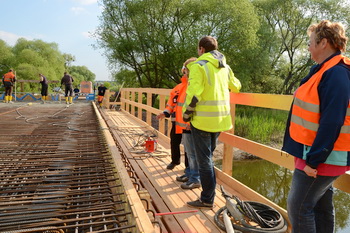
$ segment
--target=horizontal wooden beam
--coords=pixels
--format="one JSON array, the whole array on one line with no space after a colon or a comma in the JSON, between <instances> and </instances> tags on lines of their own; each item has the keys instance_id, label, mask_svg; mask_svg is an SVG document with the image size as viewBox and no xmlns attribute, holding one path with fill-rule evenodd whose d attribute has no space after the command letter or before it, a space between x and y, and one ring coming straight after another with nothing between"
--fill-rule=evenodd
<instances>
[{"instance_id":1,"label":"horizontal wooden beam","mask_svg":"<svg viewBox=\"0 0 350 233\"><path fill-rule=\"evenodd\" d=\"M231 93L231 103L236 104L252 106L267 108L282 110L290 110L291 102L292 104L293 96L291 95L282 95L270 94L248 93Z\"/></svg>"},{"instance_id":2,"label":"horizontal wooden beam","mask_svg":"<svg viewBox=\"0 0 350 233\"><path fill-rule=\"evenodd\" d=\"M40 83L40 80L16 80L16 82L23 83ZM55 80L48 80L48 83L58 83L61 81Z\"/></svg>"}]
</instances>

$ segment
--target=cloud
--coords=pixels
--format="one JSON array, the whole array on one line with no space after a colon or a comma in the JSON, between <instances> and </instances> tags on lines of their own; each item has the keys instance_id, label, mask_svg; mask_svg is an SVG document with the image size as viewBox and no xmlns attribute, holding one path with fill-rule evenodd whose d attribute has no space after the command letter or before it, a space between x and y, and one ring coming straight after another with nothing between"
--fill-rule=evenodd
<instances>
[{"instance_id":1,"label":"cloud","mask_svg":"<svg viewBox=\"0 0 350 233\"><path fill-rule=\"evenodd\" d=\"M11 33L10 32L0 31L0 39L4 40L8 45L13 46L14 46L19 38L24 38L28 40L32 40L33 39L27 36L22 36Z\"/></svg>"},{"instance_id":2,"label":"cloud","mask_svg":"<svg viewBox=\"0 0 350 233\"><path fill-rule=\"evenodd\" d=\"M83 37L91 39L92 37L90 32L82 32Z\"/></svg>"},{"instance_id":3,"label":"cloud","mask_svg":"<svg viewBox=\"0 0 350 233\"><path fill-rule=\"evenodd\" d=\"M77 15L87 12L85 8L79 7L72 7L70 10L75 14Z\"/></svg>"},{"instance_id":4,"label":"cloud","mask_svg":"<svg viewBox=\"0 0 350 233\"><path fill-rule=\"evenodd\" d=\"M97 3L97 0L74 0L74 2L81 3L79 4L85 5L89 5Z\"/></svg>"}]
</instances>

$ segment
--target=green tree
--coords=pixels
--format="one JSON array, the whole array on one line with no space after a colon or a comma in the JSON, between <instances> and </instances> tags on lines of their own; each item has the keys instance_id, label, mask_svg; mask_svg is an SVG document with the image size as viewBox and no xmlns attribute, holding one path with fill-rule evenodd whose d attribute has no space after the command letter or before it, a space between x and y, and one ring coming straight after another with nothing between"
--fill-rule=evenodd
<instances>
[{"instance_id":1,"label":"green tree","mask_svg":"<svg viewBox=\"0 0 350 233\"><path fill-rule=\"evenodd\" d=\"M259 31L259 46L252 54L261 54L263 58L270 64L260 70L260 74L256 72L252 73L249 84L251 89L255 90L265 86L264 91L278 93L291 94L298 85L300 80L307 74L310 67L313 63L310 58L307 46L308 37L306 33L307 29L312 23L316 23L322 19L328 19L332 21L339 21L348 25L349 20L349 9L343 1L339 0L287 0L283 1L277 0L256 0L252 2L256 6L257 11L261 18L261 28Z\"/></svg>"},{"instance_id":2,"label":"green tree","mask_svg":"<svg viewBox=\"0 0 350 233\"><path fill-rule=\"evenodd\" d=\"M14 67L17 72L18 79L29 80L34 80L38 79L38 74L42 73L50 80L59 80L62 76L64 69L64 59L62 55L58 49L58 45L55 43L47 43L41 40L37 40L29 41L23 38L20 38L12 49L14 55L15 63L14 61L16 67Z\"/></svg>"},{"instance_id":3,"label":"green tree","mask_svg":"<svg viewBox=\"0 0 350 233\"><path fill-rule=\"evenodd\" d=\"M243 67L245 62L237 59L242 48L246 49L255 45L256 33L258 25L258 19L254 11L253 5L247 0L208 0L204 1L194 0L183 1L179 0L142 0L138 1L122 0L102 0L103 12L100 25L95 33L98 40L97 47L103 48L110 64L115 64L114 69L121 68L134 71L136 79L140 87L173 87L175 82L179 82L181 75L181 68L183 63L187 58L195 56L198 39L205 35L212 35L218 39L221 51L226 52L228 56L228 63L234 66Z\"/></svg>"},{"instance_id":4,"label":"green tree","mask_svg":"<svg viewBox=\"0 0 350 233\"><path fill-rule=\"evenodd\" d=\"M65 61L64 64L65 70L68 72L70 72L70 67L71 69L72 64L75 60L75 56L74 56L70 54L64 53L63 56Z\"/></svg>"},{"instance_id":5,"label":"green tree","mask_svg":"<svg viewBox=\"0 0 350 233\"><path fill-rule=\"evenodd\" d=\"M139 83L136 77L136 73L133 71L125 69L122 69L118 72L113 74L113 79L116 80L118 84L120 84L124 83L124 87L132 87L136 88L140 87L139 84Z\"/></svg>"},{"instance_id":6,"label":"green tree","mask_svg":"<svg viewBox=\"0 0 350 233\"><path fill-rule=\"evenodd\" d=\"M14 58L13 54L11 50L11 47L6 44L5 41L4 41L0 39L0 55L1 53L0 60L0 70L1 74L8 72L9 69L12 68L13 64L13 58Z\"/></svg>"},{"instance_id":7,"label":"green tree","mask_svg":"<svg viewBox=\"0 0 350 233\"><path fill-rule=\"evenodd\" d=\"M74 80L75 85L77 85L82 81L92 81L92 83L95 79L96 75L92 72L85 66L71 66L70 69L70 76L71 74Z\"/></svg>"}]
</instances>

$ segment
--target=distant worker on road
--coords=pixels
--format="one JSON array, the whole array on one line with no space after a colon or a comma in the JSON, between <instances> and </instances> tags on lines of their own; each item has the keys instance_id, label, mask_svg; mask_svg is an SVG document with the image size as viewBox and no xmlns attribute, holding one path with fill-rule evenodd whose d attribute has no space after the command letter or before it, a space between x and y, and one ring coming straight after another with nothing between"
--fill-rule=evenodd
<instances>
[{"instance_id":1,"label":"distant worker on road","mask_svg":"<svg viewBox=\"0 0 350 233\"><path fill-rule=\"evenodd\" d=\"M10 69L9 72L3 75L2 80L3 84L5 88L5 97L4 102L7 103L13 103L12 100L12 94L13 86L16 81L16 79L15 74L14 74L12 69Z\"/></svg>"},{"instance_id":2,"label":"distant worker on road","mask_svg":"<svg viewBox=\"0 0 350 233\"><path fill-rule=\"evenodd\" d=\"M39 74L40 79L41 89L42 102L44 103L46 103L44 102L48 100L48 81L46 77L42 74Z\"/></svg>"},{"instance_id":3,"label":"distant worker on road","mask_svg":"<svg viewBox=\"0 0 350 233\"><path fill-rule=\"evenodd\" d=\"M80 88L79 90L78 86L76 86L73 91L74 91L75 95L75 96L79 96Z\"/></svg>"},{"instance_id":4,"label":"distant worker on road","mask_svg":"<svg viewBox=\"0 0 350 233\"><path fill-rule=\"evenodd\" d=\"M105 93L107 89L108 88L103 85L105 84L100 84L100 86L98 88L98 102L100 106L102 106L102 102L104 98Z\"/></svg>"},{"instance_id":5,"label":"distant worker on road","mask_svg":"<svg viewBox=\"0 0 350 233\"><path fill-rule=\"evenodd\" d=\"M64 72L64 75L61 80L61 85L65 84L65 96L66 104L72 104L73 102L73 84L74 80L73 80L72 76L71 76L66 72Z\"/></svg>"}]
</instances>

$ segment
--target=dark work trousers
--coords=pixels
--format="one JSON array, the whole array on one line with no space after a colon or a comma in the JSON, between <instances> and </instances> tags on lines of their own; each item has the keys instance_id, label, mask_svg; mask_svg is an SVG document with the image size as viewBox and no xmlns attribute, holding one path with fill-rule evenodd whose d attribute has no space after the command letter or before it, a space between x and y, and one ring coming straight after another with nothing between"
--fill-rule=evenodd
<instances>
[{"instance_id":1,"label":"dark work trousers","mask_svg":"<svg viewBox=\"0 0 350 233\"><path fill-rule=\"evenodd\" d=\"M175 131L175 122L172 122L172 127L170 133L170 137L171 153L172 163L177 165L180 164L180 159L181 155L180 146L182 138L182 134L176 134ZM188 167L188 161L186 153L185 154L185 167Z\"/></svg>"},{"instance_id":2,"label":"dark work trousers","mask_svg":"<svg viewBox=\"0 0 350 233\"><path fill-rule=\"evenodd\" d=\"M66 84L65 87L65 97L72 96L73 96L73 89L71 84Z\"/></svg>"}]
</instances>

